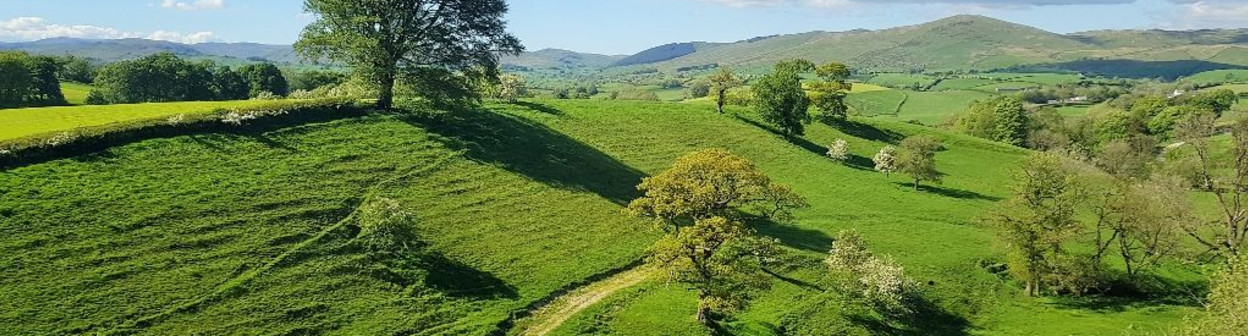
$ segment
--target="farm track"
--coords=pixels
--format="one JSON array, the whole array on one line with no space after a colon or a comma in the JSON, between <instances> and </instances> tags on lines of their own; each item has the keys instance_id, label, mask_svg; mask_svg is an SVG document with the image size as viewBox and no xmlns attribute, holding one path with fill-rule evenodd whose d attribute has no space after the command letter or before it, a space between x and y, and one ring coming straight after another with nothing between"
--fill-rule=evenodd
<instances>
[{"instance_id":1,"label":"farm track","mask_svg":"<svg viewBox=\"0 0 1248 336\"><path fill-rule=\"evenodd\" d=\"M621 290L634 286L651 277L655 272L654 268L643 265L639 267L582 287L559 298L541 308L530 317L528 326L518 335L527 336L543 336L555 330L573 316Z\"/></svg>"},{"instance_id":2,"label":"farm track","mask_svg":"<svg viewBox=\"0 0 1248 336\"><path fill-rule=\"evenodd\" d=\"M344 218L324 229L314 236L297 244L258 268L251 270L224 282L208 294L188 301L184 303L155 314L139 318L99 334L106 335L127 335L150 326L174 314L191 310L217 299L224 297L270 270L275 268L289 258L297 254L302 250L320 241L331 233L344 227L355 219L361 207L374 197L381 188L395 182L432 171L440 167L453 158L461 156L462 152L455 152L439 159L427 165L407 168L407 172L377 183L371 186L353 206L352 211Z\"/></svg>"}]
</instances>

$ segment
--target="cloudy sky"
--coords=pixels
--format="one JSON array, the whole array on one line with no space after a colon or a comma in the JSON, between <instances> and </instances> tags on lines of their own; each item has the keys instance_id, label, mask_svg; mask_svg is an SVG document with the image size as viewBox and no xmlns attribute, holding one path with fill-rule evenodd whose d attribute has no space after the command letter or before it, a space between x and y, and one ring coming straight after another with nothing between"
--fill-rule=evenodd
<instances>
[{"instance_id":1,"label":"cloudy sky","mask_svg":"<svg viewBox=\"0 0 1248 336\"><path fill-rule=\"evenodd\" d=\"M510 27L532 51L549 47L610 54L629 54L660 44L682 41L733 41L756 36L817 30L837 31L860 28L875 29L920 23L958 14L981 14L1062 33L1088 30L1150 28L1178 29L1248 27L1248 0L511 0ZM26 41L52 37L113 38L147 38L192 43L213 41L291 44L311 18L301 13L302 0L0 0L0 41Z\"/></svg>"}]
</instances>

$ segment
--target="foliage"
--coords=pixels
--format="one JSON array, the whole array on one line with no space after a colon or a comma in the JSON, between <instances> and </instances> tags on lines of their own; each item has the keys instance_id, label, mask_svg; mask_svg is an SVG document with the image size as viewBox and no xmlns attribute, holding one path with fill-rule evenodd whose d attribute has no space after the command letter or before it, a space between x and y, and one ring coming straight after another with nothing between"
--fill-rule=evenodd
<instances>
[{"instance_id":1,"label":"foliage","mask_svg":"<svg viewBox=\"0 0 1248 336\"><path fill-rule=\"evenodd\" d=\"M1159 178L1137 182L1130 180L1115 181L1111 187L1089 190L1091 198L1089 202L1096 217L1095 234L1096 251L1092 258L1098 266L1106 254L1116 250L1121 258L1126 274L1134 276L1144 269L1158 267L1164 258L1175 255L1182 245L1179 239L1184 234L1183 229L1195 223L1192 207L1187 197L1187 190L1180 181L1172 178Z\"/></svg>"},{"instance_id":2,"label":"foliage","mask_svg":"<svg viewBox=\"0 0 1248 336\"><path fill-rule=\"evenodd\" d=\"M528 95L528 88L525 78L521 76L512 74L507 74L499 77L498 93L497 98L513 102Z\"/></svg>"},{"instance_id":3,"label":"foliage","mask_svg":"<svg viewBox=\"0 0 1248 336\"><path fill-rule=\"evenodd\" d=\"M761 115L763 120L775 126L788 136L803 135L805 129L804 124L810 122L811 118L808 109L811 103L803 89L801 83L800 70L804 68L803 64L809 65L810 62L790 61L781 63L776 65L774 71L762 77L751 86L754 97L753 101L756 111Z\"/></svg>"},{"instance_id":4,"label":"foliage","mask_svg":"<svg viewBox=\"0 0 1248 336\"><path fill-rule=\"evenodd\" d=\"M636 215L661 219L666 227L671 226L678 230L687 223L713 217L734 217L732 209L745 206L762 206L771 208L764 214L773 217L785 217L790 209L806 206L804 200L785 187L774 182L759 170L749 161L721 149L707 149L694 152L681 157L668 170L651 177L644 178L638 188L646 195L629 203L629 210Z\"/></svg>"},{"instance_id":5,"label":"foliage","mask_svg":"<svg viewBox=\"0 0 1248 336\"><path fill-rule=\"evenodd\" d=\"M884 173L887 175L891 175L891 173L897 171L897 148L890 145L882 148L880 150L873 158L873 162L875 165L874 169L878 172Z\"/></svg>"},{"instance_id":6,"label":"foliage","mask_svg":"<svg viewBox=\"0 0 1248 336\"><path fill-rule=\"evenodd\" d=\"M250 93L251 87L247 78L235 71L229 67L218 67L213 70L212 81L210 88L217 100L244 100L252 97Z\"/></svg>"},{"instance_id":7,"label":"foliage","mask_svg":"<svg viewBox=\"0 0 1248 336\"><path fill-rule=\"evenodd\" d=\"M914 293L914 284L904 276L904 268L889 256L878 256L868 250L864 239L856 230L844 230L837 234L832 248L824 263L835 276L848 280L841 282L842 289L864 298L883 314L898 315L911 312L910 301Z\"/></svg>"},{"instance_id":8,"label":"foliage","mask_svg":"<svg viewBox=\"0 0 1248 336\"><path fill-rule=\"evenodd\" d=\"M1009 96L999 96L992 99L972 102L968 112L957 120L956 126L959 131L970 135L1014 145L1022 145L1027 138L1028 114L1021 101Z\"/></svg>"},{"instance_id":9,"label":"foliage","mask_svg":"<svg viewBox=\"0 0 1248 336\"><path fill-rule=\"evenodd\" d=\"M1203 92L1186 98L1184 103L1195 107L1214 112L1219 117L1225 112L1229 110L1238 102L1239 98L1234 91L1227 89L1218 89L1213 91Z\"/></svg>"},{"instance_id":10,"label":"foliage","mask_svg":"<svg viewBox=\"0 0 1248 336\"><path fill-rule=\"evenodd\" d=\"M776 240L757 237L755 232L740 223L716 216L697 220L693 226L676 234L669 235L657 242L651 249L649 260L667 272L671 280L689 285L697 290L699 302L697 317L699 322L708 325L713 323L713 314L729 314L737 311L744 306L752 291L766 288L771 283L763 272L763 267L779 253Z\"/></svg>"},{"instance_id":11,"label":"foliage","mask_svg":"<svg viewBox=\"0 0 1248 336\"><path fill-rule=\"evenodd\" d=\"M1065 160L1053 153L1035 154L1024 163L1016 178L1017 184L1013 196L1006 205L1006 209L993 218L1001 238L1007 245L1009 253L1010 274L1025 283L1025 292L1029 295L1038 297L1045 288L1046 280L1061 274L1061 261L1065 252L1063 244L1074 238L1080 227L1079 223L1074 219L1076 208L1081 201L1080 191L1074 175L1066 166Z\"/></svg>"},{"instance_id":12,"label":"foliage","mask_svg":"<svg viewBox=\"0 0 1248 336\"><path fill-rule=\"evenodd\" d=\"M305 0L305 10L315 15L316 21L306 27L295 48L307 58L317 60L326 58L347 64L378 87L378 105L383 108L392 107L396 82L404 75L409 80L422 80L426 83L453 83L450 88L439 85L422 85L425 89L458 91L448 96L457 97L463 79L450 80L469 72L489 78L496 77L499 54L519 54L523 49L518 39L507 32L504 17L509 8L503 0L452 0L418 1L386 0L365 2L350 0ZM410 76L437 74L441 80L431 81ZM447 94L431 94L430 99L444 98ZM417 91L424 95L430 91Z\"/></svg>"},{"instance_id":13,"label":"foliage","mask_svg":"<svg viewBox=\"0 0 1248 336\"><path fill-rule=\"evenodd\" d=\"M390 255L402 255L416 249L420 239L416 233L416 217L414 213L406 209L396 200L388 198L378 198L367 203L359 208L357 221L361 230L357 239L360 245L372 253Z\"/></svg>"},{"instance_id":14,"label":"foliage","mask_svg":"<svg viewBox=\"0 0 1248 336\"><path fill-rule=\"evenodd\" d=\"M840 63L829 63L818 66L814 72L821 80L811 84L810 99L815 108L819 111L818 118L825 122L841 121L847 119L849 108L845 100L848 92L852 90L852 84L848 82L851 72L848 66Z\"/></svg>"},{"instance_id":15,"label":"foliage","mask_svg":"<svg viewBox=\"0 0 1248 336\"><path fill-rule=\"evenodd\" d=\"M62 82L73 82L85 84L93 83L98 67L94 65L86 58L69 55L59 58L60 68L57 74L57 78Z\"/></svg>"},{"instance_id":16,"label":"foliage","mask_svg":"<svg viewBox=\"0 0 1248 336\"><path fill-rule=\"evenodd\" d=\"M248 78L226 67L217 67L211 62L193 63L182 59L171 53L159 53L131 61L116 62L101 68L94 83L95 87L88 99L88 104L121 104L151 102L232 100L242 98L239 77Z\"/></svg>"},{"instance_id":17,"label":"foliage","mask_svg":"<svg viewBox=\"0 0 1248 336\"><path fill-rule=\"evenodd\" d=\"M30 56L24 53L16 52L0 52L0 108L67 105L60 87L60 82L56 76L59 66L56 59L45 56Z\"/></svg>"},{"instance_id":18,"label":"foliage","mask_svg":"<svg viewBox=\"0 0 1248 336\"><path fill-rule=\"evenodd\" d=\"M298 90L311 91L325 87L330 87L339 85L348 81L349 79L346 73L332 71L310 70L304 71L296 71L287 75L289 89L293 92Z\"/></svg>"},{"instance_id":19,"label":"foliage","mask_svg":"<svg viewBox=\"0 0 1248 336\"><path fill-rule=\"evenodd\" d=\"M942 146L938 140L929 136L918 135L904 139L899 148L896 160L897 171L911 177L914 182L914 189L919 191L920 183L924 181L941 182L942 174L937 170L935 158L936 153Z\"/></svg>"},{"instance_id":20,"label":"foliage","mask_svg":"<svg viewBox=\"0 0 1248 336\"><path fill-rule=\"evenodd\" d=\"M843 139L837 139L828 149L826 155L835 160L844 162L850 158L850 154L847 142Z\"/></svg>"},{"instance_id":21,"label":"foliage","mask_svg":"<svg viewBox=\"0 0 1248 336\"><path fill-rule=\"evenodd\" d=\"M1183 335L1196 336L1242 336L1248 329L1248 319L1243 318L1248 312L1248 258L1236 257L1228 261L1228 265L1215 277L1212 286L1212 292L1208 295L1207 311L1190 319L1186 325L1181 329Z\"/></svg>"},{"instance_id":22,"label":"foliage","mask_svg":"<svg viewBox=\"0 0 1248 336\"><path fill-rule=\"evenodd\" d=\"M1176 135L1191 147L1195 162L1195 176L1200 187L1212 192L1220 212L1218 220L1205 222L1185 228L1188 234L1209 250L1227 256L1239 256L1248 236L1248 205L1241 201L1248 192L1248 119L1240 120L1231 125L1232 141L1231 160L1214 160L1210 149L1209 138L1215 134L1216 129L1212 115L1199 115L1182 121L1176 128Z\"/></svg>"},{"instance_id":23,"label":"foliage","mask_svg":"<svg viewBox=\"0 0 1248 336\"><path fill-rule=\"evenodd\" d=\"M272 95L281 96L287 95L290 91L288 82L281 71L274 64L268 63L259 63L255 64L251 64L241 67L237 72L248 82L248 88L249 96L253 98L261 95L266 92Z\"/></svg>"}]
</instances>

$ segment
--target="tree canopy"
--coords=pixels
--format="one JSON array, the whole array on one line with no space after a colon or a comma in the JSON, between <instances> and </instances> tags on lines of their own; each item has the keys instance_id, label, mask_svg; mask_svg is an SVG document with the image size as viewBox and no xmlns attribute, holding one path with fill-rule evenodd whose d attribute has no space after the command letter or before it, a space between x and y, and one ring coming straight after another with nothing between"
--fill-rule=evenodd
<instances>
[{"instance_id":1,"label":"tree canopy","mask_svg":"<svg viewBox=\"0 0 1248 336\"><path fill-rule=\"evenodd\" d=\"M378 107L387 108L392 106L396 81L403 77L422 89L417 91L441 99L455 96L436 95L440 92L469 93L473 90L462 90L476 77L496 78L499 54L517 54L524 50L519 40L506 31L505 15L509 6L502 0L437 0L419 1L397 0L304 0L305 10L317 18L305 29L295 48L305 57L315 60L328 59L345 63L378 87ZM421 91L431 89L439 92Z\"/></svg>"},{"instance_id":2,"label":"tree canopy","mask_svg":"<svg viewBox=\"0 0 1248 336\"><path fill-rule=\"evenodd\" d=\"M754 105L763 120L778 127L785 135L792 136L804 134L805 124L811 122L811 117L808 111L811 102L802 87L800 73L809 68L810 63L806 61L790 61L777 64L772 72L764 76L754 83L751 88L754 96Z\"/></svg>"}]
</instances>

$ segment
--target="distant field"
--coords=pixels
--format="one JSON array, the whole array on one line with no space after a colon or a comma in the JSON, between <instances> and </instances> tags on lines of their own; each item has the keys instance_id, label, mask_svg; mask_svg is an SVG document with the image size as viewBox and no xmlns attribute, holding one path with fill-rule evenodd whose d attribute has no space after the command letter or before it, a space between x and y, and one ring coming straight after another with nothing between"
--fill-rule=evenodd
<instances>
[{"instance_id":1,"label":"distant field","mask_svg":"<svg viewBox=\"0 0 1248 336\"><path fill-rule=\"evenodd\" d=\"M916 84L922 87L928 86L935 82L936 78L924 75L893 73L878 73L865 81L869 83L889 87L907 87Z\"/></svg>"},{"instance_id":2,"label":"distant field","mask_svg":"<svg viewBox=\"0 0 1248 336\"><path fill-rule=\"evenodd\" d=\"M1197 85L1206 85L1222 83L1235 83L1248 82L1248 70L1241 69L1237 70L1216 70L1199 73L1183 79Z\"/></svg>"},{"instance_id":3,"label":"distant field","mask_svg":"<svg viewBox=\"0 0 1248 336\"><path fill-rule=\"evenodd\" d=\"M1223 85L1217 86L1207 90L1218 89L1229 89L1237 93L1248 93L1248 84L1229 84Z\"/></svg>"},{"instance_id":4,"label":"distant field","mask_svg":"<svg viewBox=\"0 0 1248 336\"><path fill-rule=\"evenodd\" d=\"M1032 83L1046 85L1054 85L1058 84L1076 82L1082 79L1082 75L1074 74L1050 73L982 73L974 75L979 76L1010 81Z\"/></svg>"},{"instance_id":5,"label":"distant field","mask_svg":"<svg viewBox=\"0 0 1248 336\"><path fill-rule=\"evenodd\" d=\"M979 78L950 78L942 81L931 89L931 91L963 90L973 89L982 86L998 83L997 81Z\"/></svg>"},{"instance_id":6,"label":"distant field","mask_svg":"<svg viewBox=\"0 0 1248 336\"><path fill-rule=\"evenodd\" d=\"M1064 106L1056 108L1058 113L1064 116L1081 116L1086 115L1091 107L1091 105L1072 105L1070 106Z\"/></svg>"},{"instance_id":7,"label":"distant field","mask_svg":"<svg viewBox=\"0 0 1248 336\"><path fill-rule=\"evenodd\" d=\"M853 83L851 93L858 93L879 91L890 90L889 88L867 83Z\"/></svg>"},{"instance_id":8,"label":"distant field","mask_svg":"<svg viewBox=\"0 0 1248 336\"><path fill-rule=\"evenodd\" d=\"M997 92L998 89L1024 89L1041 87L1042 84L1026 82L994 82L994 83L972 88L972 90L993 93Z\"/></svg>"},{"instance_id":9,"label":"distant field","mask_svg":"<svg viewBox=\"0 0 1248 336\"><path fill-rule=\"evenodd\" d=\"M868 116L893 115L898 114L898 109L907 97L907 92L899 90L882 90L866 92L854 93L847 96L846 102L857 115Z\"/></svg>"},{"instance_id":10,"label":"distant field","mask_svg":"<svg viewBox=\"0 0 1248 336\"><path fill-rule=\"evenodd\" d=\"M897 117L903 121L915 120L928 125L934 125L951 120L956 116L965 112L970 102L990 97L990 94L972 91L949 91L945 92L915 92L909 93L909 98L902 108L901 114Z\"/></svg>"},{"instance_id":11,"label":"distant field","mask_svg":"<svg viewBox=\"0 0 1248 336\"><path fill-rule=\"evenodd\" d=\"M228 101L226 102L190 102L106 105L34 108L0 110L0 140L6 140L41 134L66 131L82 127L100 126L113 123L172 116L182 114L190 114L211 113L218 109L223 109L256 106L272 104L272 101Z\"/></svg>"},{"instance_id":12,"label":"distant field","mask_svg":"<svg viewBox=\"0 0 1248 336\"><path fill-rule=\"evenodd\" d=\"M88 95L93 88L88 85L76 83L61 83L62 92L68 102L74 105L83 105Z\"/></svg>"}]
</instances>

